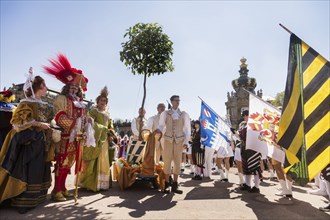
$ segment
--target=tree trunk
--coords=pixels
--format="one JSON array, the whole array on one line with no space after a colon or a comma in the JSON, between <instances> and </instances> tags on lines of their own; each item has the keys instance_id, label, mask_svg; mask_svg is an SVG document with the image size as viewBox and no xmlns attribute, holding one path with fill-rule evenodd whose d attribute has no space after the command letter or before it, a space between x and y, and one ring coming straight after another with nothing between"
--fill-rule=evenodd
<instances>
[{"instance_id":1,"label":"tree trunk","mask_svg":"<svg viewBox=\"0 0 330 220\"><path fill-rule=\"evenodd\" d=\"M144 77L144 85L143 83L144 93L142 103L142 104L141 108L144 109L144 107L146 96L146 85L147 75L145 72ZM143 116L139 115L140 120L139 133L139 139L140 141L144 139L142 139L142 134L143 120Z\"/></svg>"}]
</instances>

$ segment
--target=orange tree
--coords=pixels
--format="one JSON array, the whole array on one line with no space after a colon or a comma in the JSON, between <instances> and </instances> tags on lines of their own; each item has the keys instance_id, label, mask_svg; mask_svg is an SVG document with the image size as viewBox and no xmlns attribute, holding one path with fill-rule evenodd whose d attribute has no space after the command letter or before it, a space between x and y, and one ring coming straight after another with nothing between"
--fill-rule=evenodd
<instances>
[{"instance_id":1,"label":"orange tree","mask_svg":"<svg viewBox=\"0 0 330 220\"><path fill-rule=\"evenodd\" d=\"M173 43L169 38L163 31L162 27L157 23L138 23L128 29L124 35L124 38L128 38L127 42L122 43L122 51L120 51L120 59L128 68L134 74L144 75L144 81L143 85L144 91L142 103L141 108L144 109L144 107L146 96L146 82L147 78L156 74L158 75L163 74L166 72L172 72L174 69L172 60L173 50ZM141 139L141 132L142 126L140 126L140 141ZM142 123L142 117L141 120Z\"/></svg>"}]
</instances>

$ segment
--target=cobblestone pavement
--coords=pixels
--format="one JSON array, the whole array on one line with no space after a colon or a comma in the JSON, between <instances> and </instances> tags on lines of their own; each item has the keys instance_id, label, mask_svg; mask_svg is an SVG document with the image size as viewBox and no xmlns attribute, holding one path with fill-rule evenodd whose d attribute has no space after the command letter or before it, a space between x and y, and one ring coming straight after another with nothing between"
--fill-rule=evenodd
<instances>
[{"instance_id":1,"label":"cobblestone pavement","mask_svg":"<svg viewBox=\"0 0 330 220\"><path fill-rule=\"evenodd\" d=\"M240 191L238 187L237 168L231 168L229 175L229 182L219 182L219 175L212 175L210 179L205 179L201 181L196 180L192 180L187 169L180 177L181 186L180 187L183 191L182 195L174 194L165 195L159 191L149 188L149 185L143 182L137 182L130 188L121 192L117 182L113 182L113 187L107 191L103 191L96 193L80 189L78 203L74 203L73 199L60 203L55 203L50 200L50 189L48 193L48 201L25 214L19 214L15 209L8 207L0 206L0 219L103 219L130 219L134 218L153 219L325 219L330 220L330 213L325 213L318 210L318 207L326 205L327 199L326 197L311 195L306 192L312 188L309 186L305 187L293 186L293 199L274 196L279 186L278 182L270 180L268 171L264 172L265 180L261 183L260 190L260 194L254 194ZM68 180L69 190L74 191L74 177L72 174Z\"/></svg>"}]
</instances>

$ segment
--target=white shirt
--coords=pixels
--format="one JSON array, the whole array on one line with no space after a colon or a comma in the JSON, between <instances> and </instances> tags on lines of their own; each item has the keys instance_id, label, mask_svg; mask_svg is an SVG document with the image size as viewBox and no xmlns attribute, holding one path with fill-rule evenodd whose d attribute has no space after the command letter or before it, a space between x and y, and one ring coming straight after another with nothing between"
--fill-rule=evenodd
<instances>
[{"instance_id":1,"label":"white shirt","mask_svg":"<svg viewBox=\"0 0 330 220\"><path fill-rule=\"evenodd\" d=\"M131 123L131 127L132 131L135 136L139 136L139 130L137 126L137 118L134 118ZM147 119L143 118L144 126L143 125L142 129L146 128L146 120Z\"/></svg>"},{"instance_id":2,"label":"white shirt","mask_svg":"<svg viewBox=\"0 0 330 220\"><path fill-rule=\"evenodd\" d=\"M188 147L191 134L191 126L189 114L183 111L182 113L184 118L184 124L183 131L185 135L184 145L185 143ZM164 134L166 130L166 121L167 111L165 111L161 113L159 121L158 129ZM179 108L177 109L172 109L173 112L172 117L173 120L178 120L180 116L179 111L178 113Z\"/></svg>"},{"instance_id":3,"label":"white shirt","mask_svg":"<svg viewBox=\"0 0 330 220\"><path fill-rule=\"evenodd\" d=\"M148 129L153 132L155 130L158 128L160 116L162 114L158 114L156 115L155 115L151 117L147 120L147 126L146 124L147 129Z\"/></svg>"}]
</instances>

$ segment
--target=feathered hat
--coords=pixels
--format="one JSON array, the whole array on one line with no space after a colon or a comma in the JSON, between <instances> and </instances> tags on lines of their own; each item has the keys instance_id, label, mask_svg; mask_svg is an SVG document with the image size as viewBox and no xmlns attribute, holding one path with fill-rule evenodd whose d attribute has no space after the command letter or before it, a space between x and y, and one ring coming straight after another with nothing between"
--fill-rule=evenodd
<instances>
[{"instance_id":1,"label":"feathered hat","mask_svg":"<svg viewBox=\"0 0 330 220\"><path fill-rule=\"evenodd\" d=\"M9 90L5 90L4 88L4 90L0 92L0 101L5 102L7 103L12 102L15 100L15 95Z\"/></svg>"},{"instance_id":2,"label":"feathered hat","mask_svg":"<svg viewBox=\"0 0 330 220\"><path fill-rule=\"evenodd\" d=\"M107 86L105 86L100 92L100 96L102 97L106 97L107 99L109 92Z\"/></svg>"},{"instance_id":3,"label":"feathered hat","mask_svg":"<svg viewBox=\"0 0 330 220\"><path fill-rule=\"evenodd\" d=\"M48 59L51 64L51 66L50 67L44 66L43 67L46 73L56 77L57 79L65 84L71 84L80 85L84 91L87 91L87 86L88 80L83 74L82 70L77 69L72 67L69 61L66 56L60 53L57 55L57 59Z\"/></svg>"}]
</instances>

